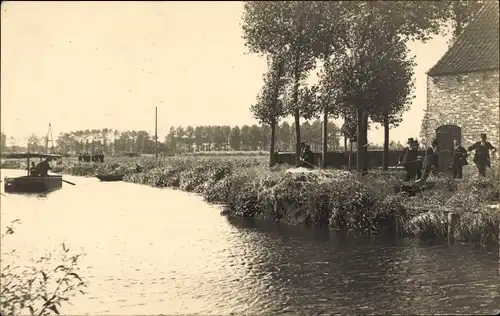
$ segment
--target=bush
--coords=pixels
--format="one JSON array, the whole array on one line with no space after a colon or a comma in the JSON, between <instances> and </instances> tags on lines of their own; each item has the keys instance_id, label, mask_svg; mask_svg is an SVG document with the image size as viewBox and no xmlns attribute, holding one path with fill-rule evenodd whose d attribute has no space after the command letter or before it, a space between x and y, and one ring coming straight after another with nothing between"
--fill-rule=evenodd
<instances>
[{"instance_id":1,"label":"bush","mask_svg":"<svg viewBox=\"0 0 500 316\"><path fill-rule=\"evenodd\" d=\"M15 251L2 254L2 260L4 264L6 259L13 259L11 264L2 265L2 269L0 275L0 291L1 301L0 310L2 315L48 315L59 314L59 310L64 302L69 302L71 298L78 294L84 294L83 289L86 285L77 273L79 255L70 255L70 250L62 243L62 253L59 261L54 268L47 268L52 259L50 255L44 256L37 261L34 266L28 267L23 267L15 265ZM7 227L7 232L0 237L3 243L6 235L14 234L13 227ZM19 222L17 220L12 223Z\"/></svg>"}]
</instances>

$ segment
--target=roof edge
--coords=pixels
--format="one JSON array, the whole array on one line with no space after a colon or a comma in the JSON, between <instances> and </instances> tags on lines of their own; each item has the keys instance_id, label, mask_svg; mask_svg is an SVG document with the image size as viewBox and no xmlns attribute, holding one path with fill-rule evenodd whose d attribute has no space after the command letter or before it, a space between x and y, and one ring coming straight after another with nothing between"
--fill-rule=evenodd
<instances>
[{"instance_id":1,"label":"roof edge","mask_svg":"<svg viewBox=\"0 0 500 316\"><path fill-rule=\"evenodd\" d=\"M431 74L429 70L425 73L428 77L432 77L432 78L436 77L440 77L447 76L464 74L475 73L491 71L500 70L500 67L495 67L497 68L488 68L472 70L456 72L440 72L436 74Z\"/></svg>"},{"instance_id":2,"label":"roof edge","mask_svg":"<svg viewBox=\"0 0 500 316\"><path fill-rule=\"evenodd\" d=\"M468 25L464 28L462 32L448 48L444 55L426 72L426 75L430 75L433 76L432 73L437 67L441 62L444 59L450 55L453 47L454 46L464 37L464 35L471 24L476 22L476 21L483 13L487 8L489 4L489 0L486 0L482 6L471 20ZM435 74L434 75L434 76L439 75L441 75L439 73ZM496 1L498 0L491 0L491 2ZM441 74L446 76L446 73Z\"/></svg>"}]
</instances>

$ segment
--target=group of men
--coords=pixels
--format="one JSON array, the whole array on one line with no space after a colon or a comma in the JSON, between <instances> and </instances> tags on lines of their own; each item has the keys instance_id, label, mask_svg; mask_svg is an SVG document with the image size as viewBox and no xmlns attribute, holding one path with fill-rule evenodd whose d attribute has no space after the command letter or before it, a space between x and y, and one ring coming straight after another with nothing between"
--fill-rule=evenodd
<instances>
[{"instance_id":1,"label":"group of men","mask_svg":"<svg viewBox=\"0 0 500 316\"><path fill-rule=\"evenodd\" d=\"M99 152L98 152L91 154L87 153L89 152L84 152L79 154L78 159L81 162L104 162L104 153L102 150Z\"/></svg>"},{"instance_id":2,"label":"group of men","mask_svg":"<svg viewBox=\"0 0 500 316\"><path fill-rule=\"evenodd\" d=\"M403 166L406 172L405 181L409 181L413 180L420 181L425 181L429 175L431 171L437 172L438 166L438 143L436 139L433 139L430 147L426 149L424 160L419 154L419 144L417 140L409 137L406 147L399 158L398 165ZM494 155L497 150L491 143L487 141L487 137L485 133L481 133L481 140L466 149L460 144L459 140L455 139L453 149L451 152L451 166L453 173L453 177L460 179L463 177L463 167L468 164L467 159L470 152L474 151L473 161L476 165L480 176L485 177L487 168L491 168L490 150Z\"/></svg>"}]
</instances>

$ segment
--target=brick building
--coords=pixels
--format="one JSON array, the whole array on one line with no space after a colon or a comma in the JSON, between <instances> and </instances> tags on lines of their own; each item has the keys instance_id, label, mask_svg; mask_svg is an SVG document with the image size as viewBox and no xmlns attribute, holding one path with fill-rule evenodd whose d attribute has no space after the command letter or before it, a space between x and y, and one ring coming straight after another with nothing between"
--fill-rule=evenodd
<instances>
[{"instance_id":1,"label":"brick building","mask_svg":"<svg viewBox=\"0 0 500 316\"><path fill-rule=\"evenodd\" d=\"M459 138L464 146L468 146L479 139L480 133L485 132L494 146L499 147L500 127L499 79L499 2L491 0L486 2L473 19L464 29L462 33L438 62L427 72L427 108L420 136L427 141L433 137L437 136L441 148L445 149L452 145L453 138ZM443 164L448 163L445 158Z\"/></svg>"}]
</instances>

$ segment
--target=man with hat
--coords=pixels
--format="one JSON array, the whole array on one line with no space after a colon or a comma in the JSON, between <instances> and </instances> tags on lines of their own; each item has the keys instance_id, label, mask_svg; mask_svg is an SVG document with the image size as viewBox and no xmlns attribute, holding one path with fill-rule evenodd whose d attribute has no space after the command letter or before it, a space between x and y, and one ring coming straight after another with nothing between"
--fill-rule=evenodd
<instances>
[{"instance_id":1,"label":"man with hat","mask_svg":"<svg viewBox=\"0 0 500 316\"><path fill-rule=\"evenodd\" d=\"M454 149L453 149L451 154L452 158L452 162L453 178L455 178L462 179L463 175L463 166L469 165L467 161L468 153L466 149L461 145L459 140L455 138L454 143Z\"/></svg>"},{"instance_id":2,"label":"man with hat","mask_svg":"<svg viewBox=\"0 0 500 316\"><path fill-rule=\"evenodd\" d=\"M487 141L486 133L481 133L481 140L475 143L467 149L470 152L475 150L475 152L473 160L477 167L479 172L480 176L485 177L486 175L486 168L491 167L490 155L489 151L491 150L494 155L497 150L491 143Z\"/></svg>"},{"instance_id":3,"label":"man with hat","mask_svg":"<svg viewBox=\"0 0 500 316\"><path fill-rule=\"evenodd\" d=\"M398 162L398 166L402 165L406 172L405 181L415 180L415 179L419 178L420 173L421 169L420 170L421 163L418 159L418 142L415 141L414 138L408 138L407 145L399 157Z\"/></svg>"}]
</instances>

